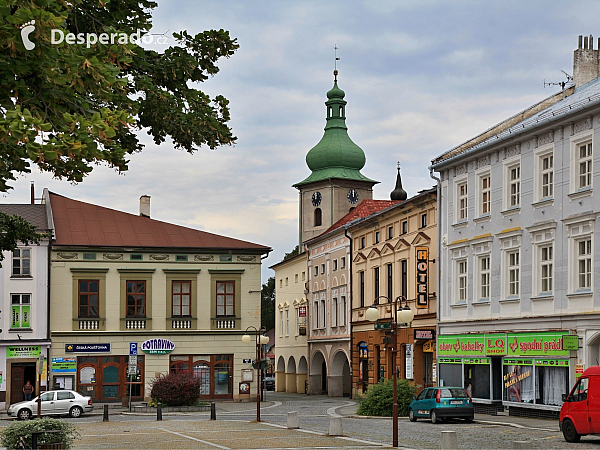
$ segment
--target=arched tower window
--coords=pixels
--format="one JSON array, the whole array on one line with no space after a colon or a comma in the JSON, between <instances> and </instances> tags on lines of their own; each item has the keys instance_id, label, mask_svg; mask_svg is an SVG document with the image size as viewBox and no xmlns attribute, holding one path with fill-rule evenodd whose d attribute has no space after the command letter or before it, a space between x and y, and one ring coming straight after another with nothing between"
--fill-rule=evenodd
<instances>
[{"instance_id":1,"label":"arched tower window","mask_svg":"<svg viewBox=\"0 0 600 450\"><path fill-rule=\"evenodd\" d=\"M329 107L328 110L328 117L331 117L332 115L332 107Z\"/></svg>"},{"instance_id":2,"label":"arched tower window","mask_svg":"<svg viewBox=\"0 0 600 450\"><path fill-rule=\"evenodd\" d=\"M340 106L339 109L339 116L342 117L344 116L343 111L343 106Z\"/></svg>"},{"instance_id":3,"label":"arched tower window","mask_svg":"<svg viewBox=\"0 0 600 450\"><path fill-rule=\"evenodd\" d=\"M314 212L314 225L315 227L323 225L322 224L322 212L320 208L316 208Z\"/></svg>"},{"instance_id":4,"label":"arched tower window","mask_svg":"<svg viewBox=\"0 0 600 450\"><path fill-rule=\"evenodd\" d=\"M349 212L352 212L355 208L356 207L351 207L349 210Z\"/></svg>"}]
</instances>

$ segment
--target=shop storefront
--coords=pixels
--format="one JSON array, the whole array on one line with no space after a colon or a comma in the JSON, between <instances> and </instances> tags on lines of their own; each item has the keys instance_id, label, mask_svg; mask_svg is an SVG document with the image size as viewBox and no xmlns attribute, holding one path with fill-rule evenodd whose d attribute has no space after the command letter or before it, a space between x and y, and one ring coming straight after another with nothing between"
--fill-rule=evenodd
<instances>
[{"instance_id":1,"label":"shop storefront","mask_svg":"<svg viewBox=\"0 0 600 450\"><path fill-rule=\"evenodd\" d=\"M233 390L233 355L170 355L170 373L189 373L201 379L200 399L228 399L232 398Z\"/></svg>"},{"instance_id":2,"label":"shop storefront","mask_svg":"<svg viewBox=\"0 0 600 450\"><path fill-rule=\"evenodd\" d=\"M47 390L47 362L46 357L50 347L50 342L31 342L24 341L18 344L13 343L3 346L3 350L0 354L0 406L16 403L24 400L24 395L22 389L24 384L29 380L34 387L34 393L38 393L38 376L39 378L41 391ZM40 366L42 360L41 375L38 375Z\"/></svg>"},{"instance_id":3,"label":"shop storefront","mask_svg":"<svg viewBox=\"0 0 600 450\"><path fill-rule=\"evenodd\" d=\"M564 339L569 334L568 330L530 333L500 333L457 335L442 335L438 337L438 384L446 386L461 386L468 390L473 397L475 405L485 405L478 409L483 412L492 412L506 406L515 408L528 407L540 409L558 410L562 404L561 395L567 392L571 383L570 374L570 352L577 349L577 337Z\"/></svg>"}]
</instances>

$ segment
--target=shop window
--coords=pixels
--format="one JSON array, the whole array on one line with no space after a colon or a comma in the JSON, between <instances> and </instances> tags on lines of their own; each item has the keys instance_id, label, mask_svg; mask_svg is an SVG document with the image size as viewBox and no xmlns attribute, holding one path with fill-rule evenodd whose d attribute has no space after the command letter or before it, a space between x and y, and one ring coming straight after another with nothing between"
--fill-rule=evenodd
<instances>
[{"instance_id":1,"label":"shop window","mask_svg":"<svg viewBox=\"0 0 600 450\"><path fill-rule=\"evenodd\" d=\"M462 361L459 359L453 359L449 362L447 362L441 357L439 367L439 386L462 386Z\"/></svg>"},{"instance_id":2,"label":"shop window","mask_svg":"<svg viewBox=\"0 0 600 450\"><path fill-rule=\"evenodd\" d=\"M533 361L525 359L515 360L511 359L504 360L503 371L503 401L522 403L534 403L534 382Z\"/></svg>"},{"instance_id":3,"label":"shop window","mask_svg":"<svg viewBox=\"0 0 600 450\"><path fill-rule=\"evenodd\" d=\"M552 361L546 360L536 360L536 404L562 406L562 394L569 393L569 369L565 366L556 366L560 363L565 363L561 360ZM548 364L555 363L551 366Z\"/></svg>"},{"instance_id":4,"label":"shop window","mask_svg":"<svg viewBox=\"0 0 600 450\"><path fill-rule=\"evenodd\" d=\"M485 359L481 358L474 361L467 359L464 360L464 385L467 391L473 398L490 399L490 368L489 359Z\"/></svg>"},{"instance_id":5,"label":"shop window","mask_svg":"<svg viewBox=\"0 0 600 450\"><path fill-rule=\"evenodd\" d=\"M170 357L170 369L171 373L190 373L189 367L192 367L192 374L201 380L200 387L200 396L203 398L232 398L233 388L232 355L175 355Z\"/></svg>"}]
</instances>

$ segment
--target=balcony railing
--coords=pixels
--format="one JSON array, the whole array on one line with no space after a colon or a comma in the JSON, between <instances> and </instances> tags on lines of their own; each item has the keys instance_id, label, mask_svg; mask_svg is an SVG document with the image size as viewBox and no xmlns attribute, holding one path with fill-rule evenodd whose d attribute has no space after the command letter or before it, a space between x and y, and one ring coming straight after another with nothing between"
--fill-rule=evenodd
<instances>
[{"instance_id":1,"label":"balcony railing","mask_svg":"<svg viewBox=\"0 0 600 450\"><path fill-rule=\"evenodd\" d=\"M171 320L171 325L172 329L191 329L192 327L192 320L190 319L176 319Z\"/></svg>"},{"instance_id":2,"label":"balcony railing","mask_svg":"<svg viewBox=\"0 0 600 450\"><path fill-rule=\"evenodd\" d=\"M125 328L128 330L146 329L146 319L126 319L125 322Z\"/></svg>"},{"instance_id":3,"label":"balcony railing","mask_svg":"<svg viewBox=\"0 0 600 450\"><path fill-rule=\"evenodd\" d=\"M211 325L212 329L239 329L239 321L242 319L238 317L220 317L216 318L211 318Z\"/></svg>"},{"instance_id":4,"label":"balcony railing","mask_svg":"<svg viewBox=\"0 0 600 450\"><path fill-rule=\"evenodd\" d=\"M81 330L99 330L100 328L101 319L96 319L78 318L80 319L76 319L78 323L78 329Z\"/></svg>"}]
</instances>

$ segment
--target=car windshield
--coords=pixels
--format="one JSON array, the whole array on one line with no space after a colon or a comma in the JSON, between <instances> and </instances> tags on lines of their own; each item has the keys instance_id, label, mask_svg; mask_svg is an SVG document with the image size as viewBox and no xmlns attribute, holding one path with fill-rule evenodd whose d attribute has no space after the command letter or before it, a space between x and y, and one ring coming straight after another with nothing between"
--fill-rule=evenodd
<instances>
[{"instance_id":1,"label":"car windshield","mask_svg":"<svg viewBox=\"0 0 600 450\"><path fill-rule=\"evenodd\" d=\"M468 395L465 389L459 388L442 388L444 389L440 389L441 393L441 398L468 398Z\"/></svg>"}]
</instances>

